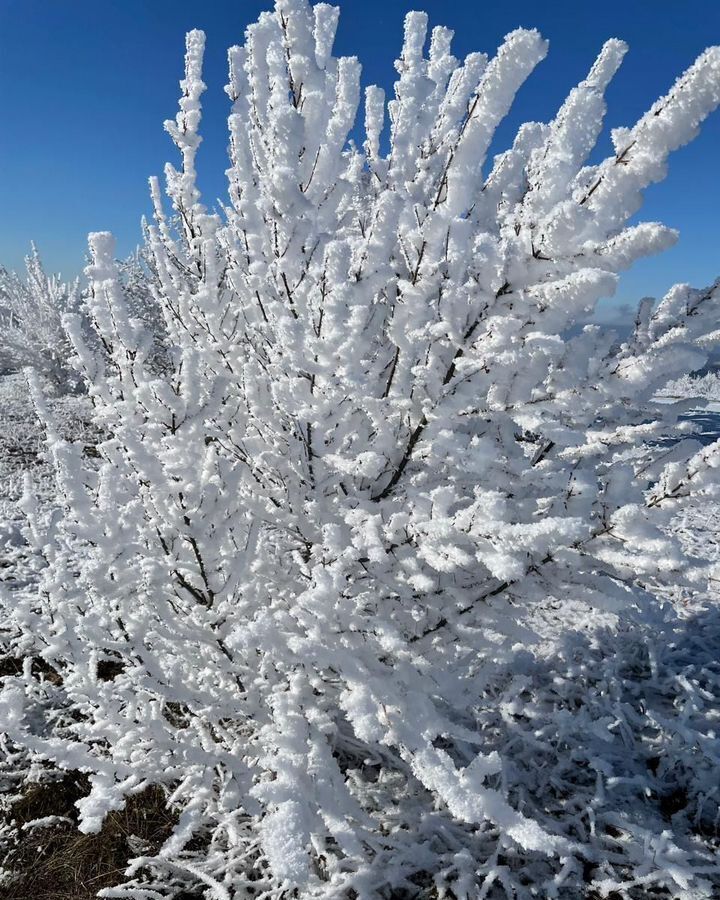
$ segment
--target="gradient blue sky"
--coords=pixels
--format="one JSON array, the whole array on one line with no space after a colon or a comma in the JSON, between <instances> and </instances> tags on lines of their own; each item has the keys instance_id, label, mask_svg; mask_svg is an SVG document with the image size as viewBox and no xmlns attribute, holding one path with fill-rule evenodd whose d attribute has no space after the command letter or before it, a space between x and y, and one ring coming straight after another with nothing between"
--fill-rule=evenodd
<instances>
[{"instance_id":1,"label":"gradient blue sky","mask_svg":"<svg viewBox=\"0 0 720 900\"><path fill-rule=\"evenodd\" d=\"M148 212L147 177L161 172L165 160L175 161L174 149L162 128L163 119L174 116L182 67L184 33L195 26L207 32L205 116L199 169L206 202L225 195L226 47L242 42L244 29L272 0L0 0L0 74L2 121L0 140L0 264L19 267L32 239L36 241L49 269L75 274L82 268L88 231L109 229L117 235L120 253L130 253L140 238L140 216ZM515 108L498 135L492 152L504 149L522 120L549 120L570 88L585 75L604 39L615 35L630 43L629 54L608 93L609 117L596 157L610 153L609 127L632 124L708 44L720 43L720 2L713 0L631 0L613 3L569 2L466 2L462 0L343 0L336 53L358 55L364 67L364 82L391 87L405 12L413 7L427 10L432 23L454 28L456 56L472 50L493 51L506 33L516 26L537 27L550 41L550 53L518 95ZM641 218L663 221L681 231L680 243L665 255L641 262L622 281L615 303L635 303L642 295L659 295L677 280L702 286L720 275L720 171L720 111L706 123L698 140L673 155L668 180L648 190Z\"/></svg>"}]
</instances>

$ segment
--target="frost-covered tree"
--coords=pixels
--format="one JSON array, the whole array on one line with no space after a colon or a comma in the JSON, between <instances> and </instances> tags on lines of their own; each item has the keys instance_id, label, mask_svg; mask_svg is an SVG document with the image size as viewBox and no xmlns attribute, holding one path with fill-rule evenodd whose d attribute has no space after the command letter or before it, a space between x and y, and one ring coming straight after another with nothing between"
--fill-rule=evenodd
<instances>
[{"instance_id":1,"label":"frost-covered tree","mask_svg":"<svg viewBox=\"0 0 720 900\"><path fill-rule=\"evenodd\" d=\"M84 341L93 343L96 350L102 353L102 340L90 329L79 278L71 283L63 282L58 275L47 275L37 249L33 244L31 253L26 259L26 274L23 279L16 273L0 266L0 370L13 373L29 366L46 378L55 389L64 391L77 389L81 381L72 363L74 351L63 322L65 314L73 314L84 332ZM165 328L161 311L155 298L157 280L146 260L147 253L139 252L117 263L129 315L140 322L150 338L152 364L163 369L167 350Z\"/></svg>"},{"instance_id":2,"label":"frost-covered tree","mask_svg":"<svg viewBox=\"0 0 720 900\"><path fill-rule=\"evenodd\" d=\"M720 371L718 370L720 341L720 328L715 330L701 336L698 340L699 347L703 352L703 367L698 371L683 374L680 378L672 380L662 388L661 394L674 399L720 401ZM720 278L709 286L698 290L686 284L674 285L669 294L678 296L674 303L684 303L690 307L704 304L709 296L716 295L720 289ZM665 302L671 301L669 295Z\"/></svg>"},{"instance_id":3,"label":"frost-covered tree","mask_svg":"<svg viewBox=\"0 0 720 900\"><path fill-rule=\"evenodd\" d=\"M700 399L710 401L720 401L720 374L716 370L702 374L692 375L685 375L668 383L662 391L662 395L677 399Z\"/></svg>"},{"instance_id":4,"label":"frost-covered tree","mask_svg":"<svg viewBox=\"0 0 720 900\"><path fill-rule=\"evenodd\" d=\"M18 371L29 365L48 379L57 388L65 390L77 385L78 376L67 363L73 351L62 324L63 314L77 310L79 299L78 280L70 284L61 281L59 277L45 273L37 248L33 244L31 253L26 259L26 275L23 279L16 273L0 267L0 369L7 371Z\"/></svg>"},{"instance_id":5,"label":"frost-covered tree","mask_svg":"<svg viewBox=\"0 0 720 900\"><path fill-rule=\"evenodd\" d=\"M128 308L110 234L91 234L89 311L110 361L89 349L77 318L65 317L106 439L91 463L47 426L58 482L58 511L46 527L26 495L30 539L45 562L38 589L15 593L10 616L18 652L38 655L59 674L51 683L26 675L5 680L1 714L11 740L63 768L90 772L91 793L79 804L83 831L100 830L104 816L150 784L165 785L179 815L173 836L157 857L136 860L129 887L105 896L174 897L192 880L211 897L576 897L663 887L673 896L711 897L717 872L695 840L647 815L647 781L667 764L641 759L650 744L687 761L701 819L718 807L711 774L720 752L701 715L709 687L684 706L682 727L659 715L643 730L637 723L666 683L658 649L635 642L633 664L649 688L633 694L631 675L582 653L566 609L597 623L653 618L660 582L683 583L683 554L661 526L690 493L713 492L720 450L684 441L669 453L659 440L675 425L675 408L652 401L661 384L703 363L698 339L714 327L719 293L671 294L657 309L641 304L632 338L623 344L595 326L571 331L636 259L670 246L676 235L658 223L627 224L648 185L664 176L669 153L690 139L720 99L720 48L709 49L633 127L614 131L614 156L587 166L604 115L603 93L627 49L612 39L549 124L526 123L509 149L486 164L488 148L518 89L548 49L537 31L511 32L492 60L476 52L460 62L450 53L451 32L435 27L426 51L426 15L409 13L393 100L376 87L366 89L363 146L351 141L360 97L360 65L331 53L338 12L329 5L279 0L230 52L229 200L219 213L203 207L196 182L204 35L190 32L179 114L165 126L182 154L182 167L166 169L168 213L157 180L150 182L156 217L147 238L170 347L171 371L157 376L147 367L150 341ZM554 672L549 645L575 674Z\"/></svg>"}]
</instances>

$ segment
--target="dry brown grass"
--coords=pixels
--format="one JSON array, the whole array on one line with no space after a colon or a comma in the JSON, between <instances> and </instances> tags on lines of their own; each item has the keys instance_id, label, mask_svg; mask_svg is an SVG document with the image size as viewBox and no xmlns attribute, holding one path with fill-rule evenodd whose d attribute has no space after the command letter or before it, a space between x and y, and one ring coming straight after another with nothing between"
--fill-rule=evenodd
<instances>
[{"instance_id":1,"label":"dry brown grass","mask_svg":"<svg viewBox=\"0 0 720 900\"><path fill-rule=\"evenodd\" d=\"M100 833L89 835L82 834L76 829L77 813L75 802L88 793L88 781L81 773L69 772L52 782L29 785L5 815L6 823L14 829L12 845L2 864L12 875L0 889L0 900L92 900L100 889L121 883L129 859L140 854L129 845L128 837L144 844L148 853L156 852L172 830L175 818L167 808L163 791L157 787L151 787L128 800L124 809L108 814ZM53 825L22 828L30 823L49 816L62 816L72 821Z\"/></svg>"},{"instance_id":2,"label":"dry brown grass","mask_svg":"<svg viewBox=\"0 0 720 900\"><path fill-rule=\"evenodd\" d=\"M62 683L62 678L60 674L45 661L39 657L33 657L31 665L31 673L36 678L41 678L53 684L58 685ZM9 656L4 656L0 658L0 677L11 676L18 676L23 674L24 662L24 658Z\"/></svg>"}]
</instances>

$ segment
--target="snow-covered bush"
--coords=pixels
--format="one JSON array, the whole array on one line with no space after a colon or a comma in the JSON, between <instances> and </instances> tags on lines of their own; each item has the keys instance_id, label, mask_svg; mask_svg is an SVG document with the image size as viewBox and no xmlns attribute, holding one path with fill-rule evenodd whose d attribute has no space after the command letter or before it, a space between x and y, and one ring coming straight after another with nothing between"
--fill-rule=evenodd
<instances>
[{"instance_id":1,"label":"snow-covered bush","mask_svg":"<svg viewBox=\"0 0 720 900\"><path fill-rule=\"evenodd\" d=\"M157 300L160 287L157 276L153 269L153 259L145 246L132 255L117 264L126 308L130 317L139 320L140 326L150 337L151 342L146 359L146 365L154 372L160 373L165 372L171 364L169 357L171 351L161 305Z\"/></svg>"},{"instance_id":2,"label":"snow-covered bush","mask_svg":"<svg viewBox=\"0 0 720 900\"><path fill-rule=\"evenodd\" d=\"M14 272L0 267L0 373L17 372L29 366L49 380L55 389L63 392L76 389L80 384L80 379L71 362L74 352L63 323L66 313L78 317L86 342L94 343L95 350L102 353L102 344L89 327L79 279L70 284L62 281L59 276L46 274L35 245L26 260L26 275L24 279ZM153 285L157 280L143 258L143 254L137 253L117 263L129 314L141 322L152 343L151 357L156 366L164 368L167 351L165 329L162 314L154 296Z\"/></svg>"},{"instance_id":3,"label":"snow-covered bush","mask_svg":"<svg viewBox=\"0 0 720 900\"><path fill-rule=\"evenodd\" d=\"M720 374L716 370L700 375L685 375L668 383L660 392L660 396L664 396L676 399L700 399L710 401L720 402Z\"/></svg>"},{"instance_id":4,"label":"snow-covered bush","mask_svg":"<svg viewBox=\"0 0 720 900\"><path fill-rule=\"evenodd\" d=\"M26 259L26 278L22 278L16 273L0 267L0 372L16 372L29 365L48 379L57 388L65 390L75 387L79 379L68 363L73 350L62 325L63 315L78 310L79 292L78 280L70 285L45 272L37 248L33 245L31 253Z\"/></svg>"},{"instance_id":5,"label":"snow-covered bush","mask_svg":"<svg viewBox=\"0 0 720 900\"><path fill-rule=\"evenodd\" d=\"M672 399L699 399L711 401L720 400L720 374L718 370L718 350L720 346L720 329L717 327L698 337L697 343L708 363L702 369L683 373L679 378L673 378L659 390L659 395ZM720 289L720 279L709 286L701 289L694 288L687 284L676 284L669 292L663 302L670 304L679 305L685 304L691 315L694 308L704 305L708 299L712 299ZM652 299L648 298L647 303L653 303Z\"/></svg>"},{"instance_id":6,"label":"snow-covered bush","mask_svg":"<svg viewBox=\"0 0 720 900\"><path fill-rule=\"evenodd\" d=\"M647 634L670 645L678 622L662 620L652 586L682 585L684 555L661 527L691 493L713 493L720 451L687 441L668 452L659 441L675 423L675 407L652 400L661 385L704 362L697 340L713 328L718 292L689 303L673 293L655 310L642 304L632 339L621 344L592 325L570 337L572 327L638 258L670 246L675 234L658 223L627 226L647 185L664 177L666 161L720 101L720 48L709 49L633 127L614 131L615 154L598 165L585 165L602 125L605 88L621 62L626 45L611 39L550 124L524 124L511 147L485 167L487 149L517 90L548 49L537 31L513 31L495 56L452 57L449 30L435 28L426 54L426 16L409 13L393 100L367 88L363 147L350 140L360 99L359 62L331 55L338 10L297 0L280 0L230 53L230 201L218 214L203 207L195 181L204 35L190 32L179 114L166 126L182 155L182 169L166 168L170 215L153 180L154 221L147 234L171 351L169 372L156 374L146 365L152 342L129 310L110 234L91 234L89 311L110 362L86 345L78 318L66 318L105 439L92 465L46 421L58 482L58 511L46 525L27 491L28 538L45 561L37 591L16 591L7 613L17 656L39 655L58 677L8 676L0 700L9 739L59 766L90 772L91 793L79 803L82 830L98 831L105 815L151 784L164 785L180 813L175 831L158 856L136 860L129 885L104 896L174 898L192 881L212 897L515 897L642 896L645 888L688 898L712 897L719 869L696 835L713 827L719 803L711 772L720 761L711 700L719 691L711 658L676 682ZM674 765L681 766L689 818L665 818Z\"/></svg>"}]
</instances>

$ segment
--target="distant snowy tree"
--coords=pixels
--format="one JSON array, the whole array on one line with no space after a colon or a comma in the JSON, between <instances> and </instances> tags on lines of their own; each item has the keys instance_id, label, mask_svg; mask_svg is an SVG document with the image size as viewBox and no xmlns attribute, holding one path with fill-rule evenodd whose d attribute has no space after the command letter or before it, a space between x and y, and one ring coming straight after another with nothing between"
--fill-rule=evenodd
<instances>
[{"instance_id":1,"label":"distant snowy tree","mask_svg":"<svg viewBox=\"0 0 720 900\"><path fill-rule=\"evenodd\" d=\"M90 772L91 792L79 805L82 831L98 831L106 814L151 783L165 785L180 812L174 834L157 857L137 859L129 887L105 895L169 899L193 880L211 897L431 897L630 896L638 883L687 898L711 897L717 873L693 840L633 811L630 797L643 804L649 768L622 770L622 746L641 746L637 723L655 695L624 693L620 670L569 651L574 678L542 667L549 628L571 637L570 618L547 613L571 602L591 623L654 616L653 584L683 582L684 556L660 527L690 493L714 492L720 449L684 441L669 454L659 439L675 426L676 410L652 400L667 379L703 365L698 339L716 323L719 295L671 294L657 309L642 304L632 338L623 344L592 325L571 337L571 327L614 289L619 271L673 243L676 234L655 222L628 226L647 185L664 177L667 158L720 102L720 48L708 49L634 127L613 131L615 155L587 166L605 111L603 93L627 49L612 39L549 124L526 123L510 148L486 165L487 150L519 87L547 51L537 31L512 31L492 60L475 52L459 63L450 51L451 31L435 27L426 53L426 15L409 13L393 100L368 87L362 148L350 140L360 99L360 63L330 55L339 12L329 5L280 0L230 53L230 201L218 214L205 209L196 184L204 35L190 32L179 114L165 126L182 154L182 168L166 167L168 214L156 179L150 182L156 217L147 234L173 366L160 376L149 369L150 341L128 304L109 233L91 234L89 313L109 358L93 352L76 317L65 317L106 439L91 462L46 424L58 482L58 510L46 526L27 491L28 536L45 562L38 589L16 592L8 616L19 652L40 655L58 679L5 678L0 713L10 739L60 767ZM647 731L681 748L709 816L718 740L700 732L700 698L676 731L659 714ZM636 669L655 686L665 677L654 650L635 643Z\"/></svg>"},{"instance_id":2,"label":"distant snowy tree","mask_svg":"<svg viewBox=\"0 0 720 900\"><path fill-rule=\"evenodd\" d=\"M16 273L0 267L0 369L7 371L18 371L30 365L58 388L66 389L76 385L80 379L68 363L73 351L62 324L62 318L65 313L77 310L79 299L78 280L70 284L61 281L59 277L46 274L35 245L26 260L26 277L22 278Z\"/></svg>"},{"instance_id":3,"label":"distant snowy tree","mask_svg":"<svg viewBox=\"0 0 720 900\"><path fill-rule=\"evenodd\" d=\"M699 399L719 402L720 398L720 373L716 371L698 375L685 375L668 383L661 391L661 395L676 399Z\"/></svg>"},{"instance_id":4,"label":"distant snowy tree","mask_svg":"<svg viewBox=\"0 0 720 900\"><path fill-rule=\"evenodd\" d=\"M683 374L680 378L669 381L661 390L661 395L676 399L700 399L710 401L720 401L720 371L718 371L718 348L720 348L720 328L717 321L714 330L699 337L697 342L703 354L702 362L706 364L698 371ZM708 299L717 297L720 293L720 280L705 288L697 289L685 284L674 285L664 302L670 302L670 297L675 297L675 305L685 303L689 310L707 303ZM709 353L709 359L705 360Z\"/></svg>"},{"instance_id":5,"label":"distant snowy tree","mask_svg":"<svg viewBox=\"0 0 720 900\"><path fill-rule=\"evenodd\" d=\"M57 390L73 390L80 386L81 378L71 362L74 351L63 321L66 314L72 314L83 331L85 343L91 342L97 351L102 352L101 336L92 332L84 305L79 278L72 283L63 282L59 276L46 274L37 248L33 245L31 254L26 258L26 278L0 266L0 370L15 372L29 366L47 379ZM166 368L165 357L168 351L165 327L161 309L155 298L153 284L157 290L157 279L145 261L146 253L139 252L117 263L129 316L138 320L150 343L150 366Z\"/></svg>"}]
</instances>

